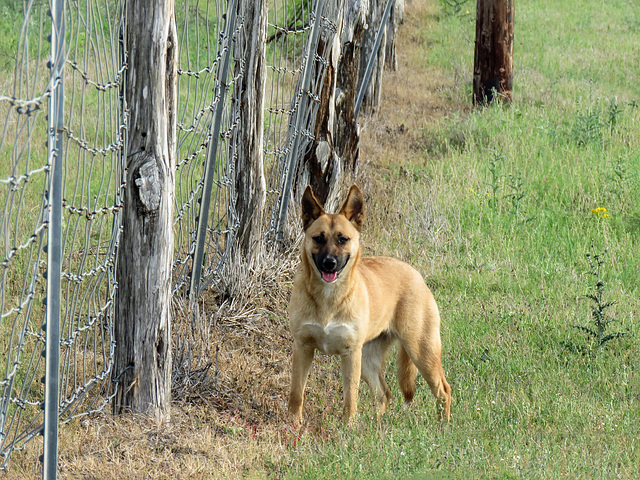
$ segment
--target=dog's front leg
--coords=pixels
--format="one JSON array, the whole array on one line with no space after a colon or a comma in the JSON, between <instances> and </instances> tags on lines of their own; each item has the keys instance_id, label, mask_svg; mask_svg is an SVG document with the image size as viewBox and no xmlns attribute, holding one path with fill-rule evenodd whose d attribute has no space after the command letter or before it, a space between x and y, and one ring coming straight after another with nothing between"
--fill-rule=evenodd
<instances>
[{"instance_id":1,"label":"dog's front leg","mask_svg":"<svg viewBox=\"0 0 640 480\"><path fill-rule=\"evenodd\" d=\"M315 349L307 346L301 345L295 340L294 345L292 361L292 372L290 393L288 405L288 413L294 423L298 424L302 424L302 412L304 396L304 392L314 354Z\"/></svg>"},{"instance_id":2,"label":"dog's front leg","mask_svg":"<svg viewBox=\"0 0 640 480\"><path fill-rule=\"evenodd\" d=\"M347 423L352 423L355 414L357 410L357 405L359 386L361 374L362 345L357 345L352 347L348 353L342 356L342 371L343 381L344 399L343 420Z\"/></svg>"}]
</instances>

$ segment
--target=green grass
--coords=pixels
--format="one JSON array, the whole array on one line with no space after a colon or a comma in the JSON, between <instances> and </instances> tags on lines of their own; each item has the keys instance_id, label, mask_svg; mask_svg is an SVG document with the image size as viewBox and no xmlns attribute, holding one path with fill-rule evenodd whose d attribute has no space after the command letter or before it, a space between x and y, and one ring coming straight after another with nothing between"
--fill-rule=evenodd
<instances>
[{"instance_id":1,"label":"green grass","mask_svg":"<svg viewBox=\"0 0 640 480\"><path fill-rule=\"evenodd\" d=\"M640 248L640 88L637 83L639 14L631 2L558 2L524 0L516 4L514 104L453 115L424 130L420 143L423 153L419 162L386 165L379 179L395 197L370 199L364 237L370 251L398 256L416 265L424 274L439 303L443 321L444 365L454 395L451 424L440 429L435 420L434 401L423 382L416 403L407 410L395 403L379 425L371 417L368 395L361 398L362 416L352 430L337 425L339 407L327 412L325 423L302 436L290 450L289 461L274 467L274 477L310 478L636 478L640 473L640 356L638 352L640 293L637 278ZM446 98L470 100L472 64L475 6L467 16L464 7L457 14L441 10L424 30L429 49L425 62L461 80L459 84L442 92ZM589 295L596 288L586 255L609 251L602 269L605 301L616 301L608 313L620 320L610 328L630 335L610 341L604 349L586 355L566 347L571 343L588 346L590 339L573 326L592 323ZM387 374L396 399L400 398L392 361Z\"/></svg>"}]
</instances>

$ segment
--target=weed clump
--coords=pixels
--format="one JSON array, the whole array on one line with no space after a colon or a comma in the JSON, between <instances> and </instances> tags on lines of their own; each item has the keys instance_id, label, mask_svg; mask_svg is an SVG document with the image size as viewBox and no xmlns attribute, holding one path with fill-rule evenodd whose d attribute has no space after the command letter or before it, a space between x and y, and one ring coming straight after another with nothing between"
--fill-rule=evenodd
<instances>
[{"instance_id":1,"label":"weed clump","mask_svg":"<svg viewBox=\"0 0 640 480\"><path fill-rule=\"evenodd\" d=\"M573 325L573 327L587 334L591 341L589 346L578 346L571 344L567 344L571 349L583 353L594 353L603 349L612 340L629 335L625 332L619 332L609 333L609 326L618 320L609 314L609 309L617 303L613 301L605 301L604 296L605 288L605 284L602 278L602 268L605 263L606 250L603 254L595 254L587 253L586 257L589 263L590 273L595 279L595 284L592 292L584 296L592 302L590 306L592 323L588 326L580 325Z\"/></svg>"},{"instance_id":2,"label":"weed clump","mask_svg":"<svg viewBox=\"0 0 640 480\"><path fill-rule=\"evenodd\" d=\"M502 173L503 165L506 158L504 154L494 149L488 165L488 170L490 178L487 185L491 191L487 193L488 205L491 209L495 210L499 209L500 198L509 200L511 207L510 211L517 216L521 213L521 208L528 193L526 189L527 183L526 179L517 173L507 175ZM506 192L500 197L499 193L502 190Z\"/></svg>"}]
</instances>

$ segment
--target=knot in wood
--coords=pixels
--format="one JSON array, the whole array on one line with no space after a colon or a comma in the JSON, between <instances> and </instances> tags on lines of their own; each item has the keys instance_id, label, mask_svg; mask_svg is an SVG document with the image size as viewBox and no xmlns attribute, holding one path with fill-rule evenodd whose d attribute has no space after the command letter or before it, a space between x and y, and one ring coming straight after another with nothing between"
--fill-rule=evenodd
<instances>
[{"instance_id":1,"label":"knot in wood","mask_svg":"<svg viewBox=\"0 0 640 480\"><path fill-rule=\"evenodd\" d=\"M135 183L138 189L138 196L142 208L148 212L155 212L159 209L161 200L162 188L161 176L157 161L154 156L149 156L144 163L140 166Z\"/></svg>"}]
</instances>

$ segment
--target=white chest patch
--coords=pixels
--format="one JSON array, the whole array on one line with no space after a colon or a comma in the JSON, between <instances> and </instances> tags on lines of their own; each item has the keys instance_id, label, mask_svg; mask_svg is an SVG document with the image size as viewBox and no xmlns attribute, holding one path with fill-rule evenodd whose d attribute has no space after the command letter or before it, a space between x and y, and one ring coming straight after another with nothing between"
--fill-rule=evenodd
<instances>
[{"instance_id":1,"label":"white chest patch","mask_svg":"<svg viewBox=\"0 0 640 480\"><path fill-rule=\"evenodd\" d=\"M356 328L352 325L339 322L331 322L324 326L320 324L310 322L303 325L301 331L302 337L309 341L313 341L317 349L326 354L333 355L344 355L349 349L349 348L357 342L359 336Z\"/></svg>"}]
</instances>

